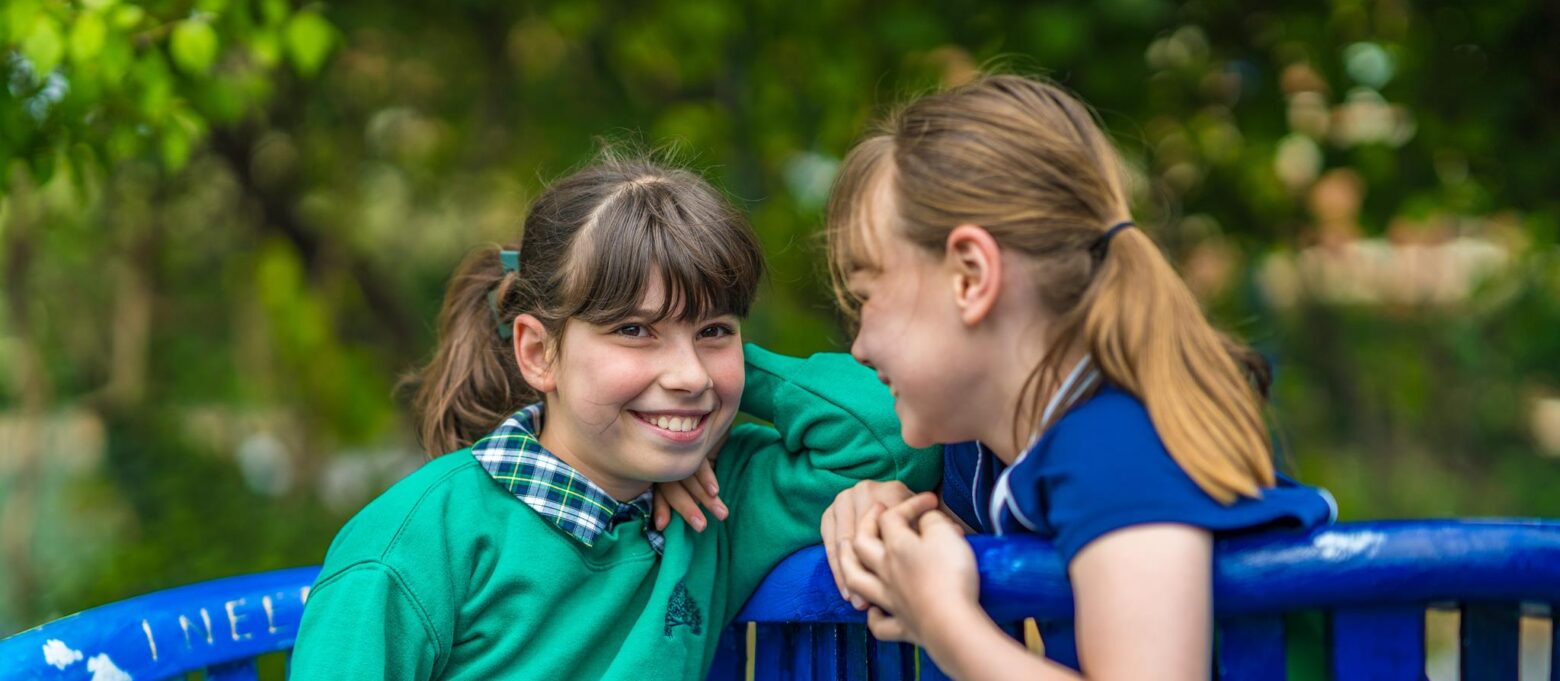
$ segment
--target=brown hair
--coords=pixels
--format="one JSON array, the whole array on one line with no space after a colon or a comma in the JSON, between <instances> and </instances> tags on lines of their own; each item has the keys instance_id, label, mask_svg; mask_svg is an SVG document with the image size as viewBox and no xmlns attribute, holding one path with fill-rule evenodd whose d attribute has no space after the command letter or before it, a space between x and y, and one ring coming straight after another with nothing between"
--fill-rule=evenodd
<instances>
[{"instance_id":1,"label":"brown hair","mask_svg":"<svg viewBox=\"0 0 1560 681\"><path fill-rule=\"evenodd\" d=\"M667 294L655 321L671 318L689 322L727 313L746 317L764 268L758 241L747 221L715 188L695 173L642 159L626 160L609 157L550 185L532 204L524 223L518 272L505 272L497 245L476 249L459 265L447 289L438 324L439 343L431 362L402 382L412 390L418 438L430 457L469 446L523 406L542 398L520 376L511 341L500 337L499 326L510 327L520 314L533 314L545 327L555 349L569 318L603 326L633 315L654 276Z\"/></svg>"},{"instance_id":2,"label":"brown hair","mask_svg":"<svg viewBox=\"0 0 1560 681\"><path fill-rule=\"evenodd\" d=\"M961 224L981 225L1006 249L1013 249L1035 260L1035 285L1054 322L1046 354L1031 374L1015 410L1015 442L1025 427L1040 428L1042 402L1060 384L1064 356L1074 347L1084 347L1106 378L1142 399L1159 434L1173 458L1205 492L1226 504L1274 484L1271 444L1261 408L1268 375L1259 357L1212 328L1190 291L1148 235L1137 228L1120 231L1099 256L1092 247L1110 226L1130 218L1123 161L1086 106L1054 84L1001 74L920 99L890 117L846 156L827 209L830 268L837 296L849 314L858 307L844 283L853 271L875 268L870 231L873 192L883 190L894 199L888 229L931 253L942 254L949 231Z\"/></svg>"}]
</instances>

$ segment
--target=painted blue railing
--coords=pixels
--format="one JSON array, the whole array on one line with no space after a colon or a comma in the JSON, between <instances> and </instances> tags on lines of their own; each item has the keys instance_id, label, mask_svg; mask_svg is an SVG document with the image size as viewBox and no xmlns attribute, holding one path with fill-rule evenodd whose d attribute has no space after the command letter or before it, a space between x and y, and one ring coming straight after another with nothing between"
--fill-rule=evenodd
<instances>
[{"instance_id":1,"label":"painted blue railing","mask_svg":"<svg viewBox=\"0 0 1560 681\"><path fill-rule=\"evenodd\" d=\"M1555 617L1560 599L1560 521L1493 520L1342 523L1313 532L1259 535L1221 542L1216 549L1214 579L1215 607L1219 627L1216 665L1219 679L1283 679L1285 671L1284 613L1305 609L1323 610L1328 618L1328 663L1335 679L1422 679L1425 671L1425 609L1460 609L1462 680L1518 679L1519 616ZM255 656L290 649L315 568L299 568L213 581L155 593L85 611L0 641L0 679L115 679L114 669L138 680L166 678L202 668L215 681L255 678ZM747 665L746 623L756 623L753 667L757 678L894 679L943 678L931 663L907 646L872 641L859 614L839 599L820 548L799 551L775 569L724 635L711 679L742 679ZM1048 543L1032 538L974 537L984 607L1017 636L1024 618L1037 619L1047 656L1066 660L1076 656L1071 639L1072 601L1063 566ZM1560 681L1560 626L1553 626L1550 679Z\"/></svg>"}]
</instances>

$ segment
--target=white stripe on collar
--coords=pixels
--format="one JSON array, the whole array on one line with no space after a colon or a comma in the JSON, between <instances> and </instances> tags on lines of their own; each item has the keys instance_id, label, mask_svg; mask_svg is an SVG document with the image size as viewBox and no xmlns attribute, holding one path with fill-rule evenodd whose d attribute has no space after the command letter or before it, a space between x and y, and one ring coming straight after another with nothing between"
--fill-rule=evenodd
<instances>
[{"instance_id":1,"label":"white stripe on collar","mask_svg":"<svg viewBox=\"0 0 1560 681\"><path fill-rule=\"evenodd\" d=\"M1099 371L1093 367L1090 356L1084 355L1052 396L1043 412L1040 425L1048 429L1052 424L1052 417L1062 410L1070 407L1099 380ZM1039 439L1043 431L1034 434L1028 443L999 477L994 487L989 509L992 528L995 534L1002 535L1001 510L1005 506L1022 525L1032 531L1038 531L1038 525L1023 514L1012 497L1009 479L1011 472L1025 459Z\"/></svg>"}]
</instances>

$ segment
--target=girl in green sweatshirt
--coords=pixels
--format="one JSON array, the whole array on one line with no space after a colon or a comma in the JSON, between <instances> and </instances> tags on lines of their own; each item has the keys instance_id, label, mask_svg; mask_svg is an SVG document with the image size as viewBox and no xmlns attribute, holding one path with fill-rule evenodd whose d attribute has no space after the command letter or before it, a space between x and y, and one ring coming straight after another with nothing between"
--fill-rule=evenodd
<instances>
[{"instance_id":1,"label":"girl in green sweatshirt","mask_svg":"<svg viewBox=\"0 0 1560 681\"><path fill-rule=\"evenodd\" d=\"M743 217L697 175L642 161L605 161L549 186L528 212L519 252L491 248L477 251L456 271L440 316L440 345L431 363L415 376L419 436L433 460L370 503L336 536L307 602L291 666L293 679L698 679L706 675L722 630L771 568L792 551L818 541L818 520L835 495L863 479L899 479L918 491L934 487L941 463L937 451L911 449L901 440L889 393L871 371L840 354L789 359L741 342L739 326L754 296L763 265L757 241ZM657 494L687 500L687 488L713 509L714 522L695 512L661 525L649 517ZM774 425L731 425L738 410ZM694 475L714 459L714 475Z\"/></svg>"}]
</instances>

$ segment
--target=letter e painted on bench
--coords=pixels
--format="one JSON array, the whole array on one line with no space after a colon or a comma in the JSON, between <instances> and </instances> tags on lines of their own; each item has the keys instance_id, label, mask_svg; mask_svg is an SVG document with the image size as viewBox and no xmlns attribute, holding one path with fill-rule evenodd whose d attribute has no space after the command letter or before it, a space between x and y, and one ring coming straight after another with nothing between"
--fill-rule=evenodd
<instances>
[{"instance_id":1,"label":"letter e painted on bench","mask_svg":"<svg viewBox=\"0 0 1560 681\"><path fill-rule=\"evenodd\" d=\"M252 634L246 633L240 635L237 629L237 622L245 617L235 612L235 606L240 606L246 603L246 599L241 598L233 601L228 601L223 605L228 616L232 640L236 642L246 639L252 638Z\"/></svg>"}]
</instances>

